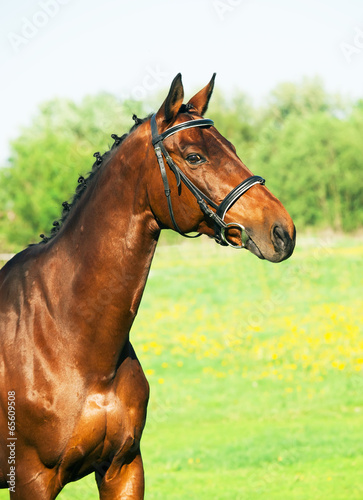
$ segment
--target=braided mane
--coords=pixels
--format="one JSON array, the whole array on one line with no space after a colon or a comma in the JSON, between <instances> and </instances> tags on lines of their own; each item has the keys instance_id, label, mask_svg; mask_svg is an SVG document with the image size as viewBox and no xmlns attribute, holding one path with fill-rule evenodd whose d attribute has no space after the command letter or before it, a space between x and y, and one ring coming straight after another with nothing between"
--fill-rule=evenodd
<instances>
[{"instance_id":1,"label":"braided mane","mask_svg":"<svg viewBox=\"0 0 363 500\"><path fill-rule=\"evenodd\" d=\"M38 243L46 243L56 235L67 219L70 213L81 198L87 188L100 170L102 166L113 150L117 149L124 140L130 134L141 124L148 120L150 116L140 119L134 114L132 117L135 123L128 132L119 137L115 133L110 136L115 140L109 151L107 151L102 155L98 152L94 153L95 161L92 166L91 170L86 177L80 176L78 179L78 184L75 193L70 202L66 201L62 203L63 210L62 211L61 217L53 222L53 226L49 236L42 234L39 236L43 239Z\"/></svg>"}]
</instances>

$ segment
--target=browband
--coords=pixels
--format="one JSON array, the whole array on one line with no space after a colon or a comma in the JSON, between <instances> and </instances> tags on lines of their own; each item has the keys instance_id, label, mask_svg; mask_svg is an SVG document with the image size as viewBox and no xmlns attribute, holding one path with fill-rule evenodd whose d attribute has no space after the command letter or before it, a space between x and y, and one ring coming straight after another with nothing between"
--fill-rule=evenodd
<instances>
[{"instance_id":1,"label":"browband","mask_svg":"<svg viewBox=\"0 0 363 500\"><path fill-rule=\"evenodd\" d=\"M214 124L213 120L209 119L203 119L191 120L174 126L160 134L158 134L156 123L155 113L151 120L152 132L154 126L155 135L153 132L152 139L152 144L154 145L158 142L162 141L168 137L178 132L179 131L191 128L198 127L209 126L213 126Z\"/></svg>"}]
</instances>

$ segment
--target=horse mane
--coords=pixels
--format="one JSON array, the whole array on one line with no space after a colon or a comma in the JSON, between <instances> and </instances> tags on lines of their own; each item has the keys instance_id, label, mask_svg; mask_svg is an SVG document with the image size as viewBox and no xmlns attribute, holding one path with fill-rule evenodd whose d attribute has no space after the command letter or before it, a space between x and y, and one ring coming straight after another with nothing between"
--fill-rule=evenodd
<instances>
[{"instance_id":1,"label":"horse mane","mask_svg":"<svg viewBox=\"0 0 363 500\"><path fill-rule=\"evenodd\" d=\"M119 137L115 134L110 135L114 141L114 142L110 149L102 155L98 152L93 155L96 159L92 166L91 170L86 177L80 176L78 179L78 184L74 194L70 202L66 201L62 203L63 208L61 217L53 222L53 226L49 236L42 234L39 236L43 239L38 244L46 243L56 236L56 235L67 219L69 215L83 195L87 188L100 170L106 159L110 156L111 152L118 148L125 139L136 129L143 123L149 119L150 119L151 115L141 119L134 114L132 117L135 123L128 132Z\"/></svg>"}]
</instances>

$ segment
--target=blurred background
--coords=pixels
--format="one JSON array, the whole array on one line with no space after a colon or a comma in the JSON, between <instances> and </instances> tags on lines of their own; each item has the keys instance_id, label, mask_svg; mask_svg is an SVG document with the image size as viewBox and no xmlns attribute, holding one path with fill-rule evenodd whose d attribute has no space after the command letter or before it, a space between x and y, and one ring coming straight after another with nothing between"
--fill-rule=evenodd
<instances>
[{"instance_id":1,"label":"blurred background","mask_svg":"<svg viewBox=\"0 0 363 500\"><path fill-rule=\"evenodd\" d=\"M5 3L0 7L2 78L0 134L0 263L50 230L52 221L60 216L62 202L71 198L79 175L90 171L94 152L110 149L112 132L122 136L133 124L132 113L142 117L159 108L175 75L181 71L187 98L204 86L217 71L216 87L207 115L217 127L236 147L240 157L253 173L265 177L267 186L282 201L297 225L298 245L291 259L277 266L201 241L187 243L170 230L162 237L133 334L134 344L151 385L149 420L143 437L148 499L361 499L363 383L362 293L363 159L363 4L358 0L274 0L135 0L21 0ZM97 498L94 480L89 477L64 491L60 498Z\"/></svg>"}]
</instances>

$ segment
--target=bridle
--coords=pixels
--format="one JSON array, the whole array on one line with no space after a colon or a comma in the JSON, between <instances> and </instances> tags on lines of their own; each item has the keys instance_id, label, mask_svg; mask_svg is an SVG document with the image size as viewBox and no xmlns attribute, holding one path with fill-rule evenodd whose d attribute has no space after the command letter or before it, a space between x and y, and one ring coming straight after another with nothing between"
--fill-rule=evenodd
<instances>
[{"instance_id":1,"label":"bridle","mask_svg":"<svg viewBox=\"0 0 363 500\"><path fill-rule=\"evenodd\" d=\"M215 203L197 187L193 183L175 163L167 151L163 143L164 139L182 130L197 127L209 127L215 125L212 119L194 119L176 125L159 134L156 121L155 113L151 118L152 143L157 157L163 182L170 215L175 230L184 237L193 238L201 236L201 233L194 236L187 235L180 229L175 219L172 206L170 189L163 158L164 157L169 167L174 174L176 178L178 189L182 181L189 190L194 196L203 214L210 218L214 221L215 241L223 246L230 246L237 249L245 247L245 241L243 241L243 235L246 230L243 225L236 222L227 223L223 220L227 212L236 201L253 186L257 184L265 184L265 179L259 176L251 176L243 181L233 189L230 192L219 205ZM232 226L241 230L241 245L235 245L228 241L225 232ZM215 209L214 213L208 206L208 205Z\"/></svg>"}]
</instances>

